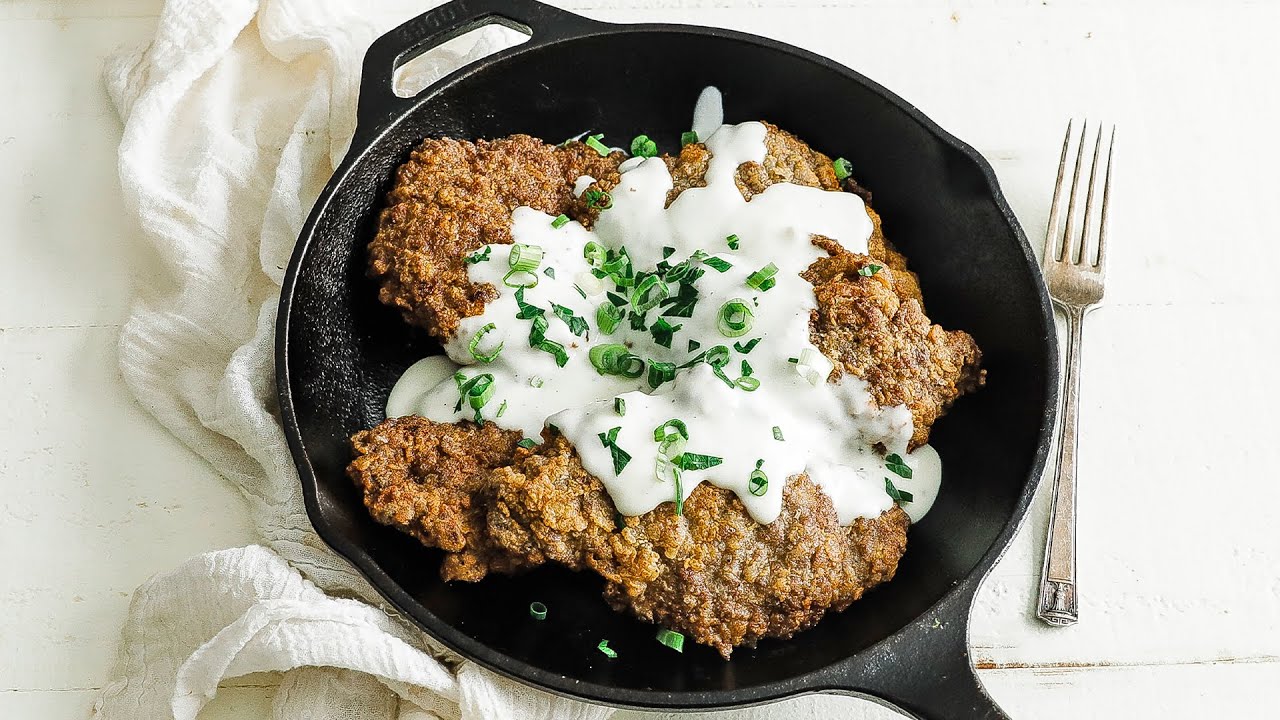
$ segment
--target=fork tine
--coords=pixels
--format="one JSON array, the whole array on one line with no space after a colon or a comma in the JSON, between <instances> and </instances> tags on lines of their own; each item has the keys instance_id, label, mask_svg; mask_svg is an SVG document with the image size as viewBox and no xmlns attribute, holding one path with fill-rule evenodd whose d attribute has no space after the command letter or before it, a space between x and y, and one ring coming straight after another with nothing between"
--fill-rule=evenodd
<instances>
[{"instance_id":1,"label":"fork tine","mask_svg":"<svg viewBox=\"0 0 1280 720\"><path fill-rule=\"evenodd\" d=\"M1078 147L1075 167L1070 190L1067 212L1061 243L1061 252L1058 256L1062 262L1075 262L1077 258L1073 258L1071 240L1073 232L1073 222L1077 205L1076 198L1081 174L1084 145L1084 139L1087 134L1087 120L1082 123L1081 138Z\"/></svg>"},{"instance_id":2,"label":"fork tine","mask_svg":"<svg viewBox=\"0 0 1280 720\"><path fill-rule=\"evenodd\" d=\"M1098 242L1098 254L1095 266L1100 272L1105 271L1106 245L1108 209L1111 185L1111 176L1116 130L1114 124L1111 129L1108 153L1108 159L1104 184Z\"/></svg>"},{"instance_id":3,"label":"fork tine","mask_svg":"<svg viewBox=\"0 0 1280 720\"><path fill-rule=\"evenodd\" d=\"M1097 135L1088 184L1088 188L1085 200L1084 214L1078 247L1078 251L1075 255L1075 263L1081 265L1092 265L1089 256L1089 238L1092 225L1091 220L1093 213L1093 202L1099 158L1101 151L1101 142L1103 134L1101 124L1097 131ZM1081 141L1082 149L1084 142L1083 135Z\"/></svg>"},{"instance_id":4,"label":"fork tine","mask_svg":"<svg viewBox=\"0 0 1280 720\"><path fill-rule=\"evenodd\" d=\"M1043 263L1047 267L1049 263L1060 260L1059 244L1056 240L1056 232L1064 178L1073 121L1069 120L1063 144L1058 172L1046 230Z\"/></svg>"}]
</instances>

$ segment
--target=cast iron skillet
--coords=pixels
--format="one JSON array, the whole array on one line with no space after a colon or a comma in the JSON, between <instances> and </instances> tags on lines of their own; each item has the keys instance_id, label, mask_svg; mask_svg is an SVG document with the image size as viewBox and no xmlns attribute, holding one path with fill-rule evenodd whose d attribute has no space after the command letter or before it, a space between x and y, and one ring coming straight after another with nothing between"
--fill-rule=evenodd
<instances>
[{"instance_id":1,"label":"cast iron skillet","mask_svg":"<svg viewBox=\"0 0 1280 720\"><path fill-rule=\"evenodd\" d=\"M771 40L721 29L668 25L614 25L596 22L528 0L456 0L406 23L376 41L366 55L355 139L303 228L285 280L278 317L277 381L284 426L301 478L309 517L322 538L363 572L392 604L453 650L493 670L553 692L603 704L677 710L751 705L813 691L867 696L929 720L1005 717L976 682L967 650L967 616L979 582L1004 549L1027 508L1046 456L1056 405L1056 350L1050 308L1031 253L986 161L904 101L863 76L822 57ZM396 167L422 137L492 138L518 132L555 140L592 128L619 144L643 131L667 150L677 148L699 90L712 83L724 92L728 122L767 118L831 155L850 158L858 180L872 190L888 236L912 259L935 322L972 332L984 351L990 382L936 426L932 440L946 462L946 478L935 508L910 533L909 548L893 581L790 641L764 641L726 661L708 648L690 645L679 655L654 641L655 628L606 608L597 577L546 567L521 576L447 585L436 575L440 554L370 519L345 473L349 435L383 420L386 395L401 370L439 347L376 301L376 288L365 276L365 250ZM391 91L393 70L427 49L491 21L531 33L531 41L467 66L408 100ZM544 622L531 621L526 607L535 599L551 608ZM609 661L594 648L605 637L620 654Z\"/></svg>"}]
</instances>

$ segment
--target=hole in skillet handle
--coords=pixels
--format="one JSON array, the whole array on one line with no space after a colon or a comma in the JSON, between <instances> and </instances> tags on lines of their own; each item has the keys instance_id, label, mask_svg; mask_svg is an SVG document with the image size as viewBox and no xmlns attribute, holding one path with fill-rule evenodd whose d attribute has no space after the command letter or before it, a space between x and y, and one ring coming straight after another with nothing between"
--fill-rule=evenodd
<instances>
[{"instance_id":1,"label":"hole in skillet handle","mask_svg":"<svg viewBox=\"0 0 1280 720\"><path fill-rule=\"evenodd\" d=\"M357 114L356 139L366 137L413 103L413 98L425 85L405 97L396 93L397 73L404 67L411 78L413 69L407 66L416 58L453 40L489 25L498 24L528 36L527 40L500 49L486 59L511 52L535 48L568 38L587 34L602 23L531 0L454 0L407 21L372 42L364 58Z\"/></svg>"}]
</instances>

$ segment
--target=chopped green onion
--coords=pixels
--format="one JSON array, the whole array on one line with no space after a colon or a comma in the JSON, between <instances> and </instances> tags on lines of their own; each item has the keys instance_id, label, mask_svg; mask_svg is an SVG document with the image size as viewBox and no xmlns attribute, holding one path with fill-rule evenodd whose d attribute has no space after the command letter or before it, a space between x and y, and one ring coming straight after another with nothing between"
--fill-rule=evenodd
<instances>
[{"instance_id":1,"label":"chopped green onion","mask_svg":"<svg viewBox=\"0 0 1280 720\"><path fill-rule=\"evenodd\" d=\"M773 436L776 441L784 441L783 432L779 426L773 426L772 431Z\"/></svg>"},{"instance_id":2,"label":"chopped green onion","mask_svg":"<svg viewBox=\"0 0 1280 720\"><path fill-rule=\"evenodd\" d=\"M615 397L614 402L614 407L615 413L619 416L625 416L626 412L626 403L624 398L620 397Z\"/></svg>"},{"instance_id":3,"label":"chopped green onion","mask_svg":"<svg viewBox=\"0 0 1280 720\"><path fill-rule=\"evenodd\" d=\"M699 142L698 134L693 131L687 131L681 134L681 145L682 147L690 144Z\"/></svg>"},{"instance_id":4,"label":"chopped green onion","mask_svg":"<svg viewBox=\"0 0 1280 720\"><path fill-rule=\"evenodd\" d=\"M896 488L891 479L886 476L885 481L886 492L892 500L898 503L909 502L913 502L913 494L907 491Z\"/></svg>"},{"instance_id":5,"label":"chopped green onion","mask_svg":"<svg viewBox=\"0 0 1280 720\"><path fill-rule=\"evenodd\" d=\"M702 454L685 452L675 459L676 466L684 470L702 470L722 464L724 458Z\"/></svg>"},{"instance_id":6,"label":"chopped green onion","mask_svg":"<svg viewBox=\"0 0 1280 720\"><path fill-rule=\"evenodd\" d=\"M651 388L655 389L665 382L673 380L675 376L675 372L676 368L674 363L654 361L650 360L648 367L648 375L647 380Z\"/></svg>"},{"instance_id":7,"label":"chopped green onion","mask_svg":"<svg viewBox=\"0 0 1280 720\"><path fill-rule=\"evenodd\" d=\"M620 474L632 458L629 453L617 446L616 439L621 429L621 425L611 429L606 433L598 433L598 436L603 446L609 449L611 453L614 471L615 475Z\"/></svg>"},{"instance_id":8,"label":"chopped green onion","mask_svg":"<svg viewBox=\"0 0 1280 720\"><path fill-rule=\"evenodd\" d=\"M691 339L688 342L688 352L692 352L700 347L701 347L701 343L695 340Z\"/></svg>"},{"instance_id":9,"label":"chopped green onion","mask_svg":"<svg viewBox=\"0 0 1280 720\"><path fill-rule=\"evenodd\" d=\"M749 492L755 496L762 496L767 492L768 486L768 477L761 469L763 459L757 461L756 467L749 476Z\"/></svg>"},{"instance_id":10,"label":"chopped green onion","mask_svg":"<svg viewBox=\"0 0 1280 720\"><path fill-rule=\"evenodd\" d=\"M740 246L740 238L735 234L727 236L726 240L728 247L732 250L738 250Z\"/></svg>"},{"instance_id":11,"label":"chopped green onion","mask_svg":"<svg viewBox=\"0 0 1280 720\"><path fill-rule=\"evenodd\" d=\"M602 375L616 375L631 378L636 378L643 374L645 366L643 359L636 355L631 353L625 345L618 343L593 346L589 352L589 359L594 368Z\"/></svg>"},{"instance_id":12,"label":"chopped green onion","mask_svg":"<svg viewBox=\"0 0 1280 720\"><path fill-rule=\"evenodd\" d=\"M718 318L718 328L722 335L729 337L738 337L750 332L754 322L754 314L750 306L742 298L735 298L721 306Z\"/></svg>"},{"instance_id":13,"label":"chopped green onion","mask_svg":"<svg viewBox=\"0 0 1280 720\"><path fill-rule=\"evenodd\" d=\"M681 329L684 325L677 325L673 326L665 319L661 317L649 328L656 344L667 348L671 347L673 334Z\"/></svg>"},{"instance_id":14,"label":"chopped green onion","mask_svg":"<svg viewBox=\"0 0 1280 720\"><path fill-rule=\"evenodd\" d=\"M517 443L518 446L526 449L530 449L534 447L538 444L537 441L531 438L524 438Z\"/></svg>"},{"instance_id":15,"label":"chopped green onion","mask_svg":"<svg viewBox=\"0 0 1280 720\"><path fill-rule=\"evenodd\" d=\"M601 134L589 135L585 141L586 145L596 151L602 157L609 155L610 149L599 141L605 135Z\"/></svg>"},{"instance_id":16,"label":"chopped green onion","mask_svg":"<svg viewBox=\"0 0 1280 720\"><path fill-rule=\"evenodd\" d=\"M802 352L796 365L796 371L811 385L815 387L826 381L834 367L833 363L821 353L811 348L805 348Z\"/></svg>"},{"instance_id":17,"label":"chopped green onion","mask_svg":"<svg viewBox=\"0 0 1280 720\"><path fill-rule=\"evenodd\" d=\"M911 479L913 475L912 469L908 466L900 455L895 453L887 455L885 459L887 469L899 476L907 479Z\"/></svg>"},{"instance_id":18,"label":"chopped green onion","mask_svg":"<svg viewBox=\"0 0 1280 720\"><path fill-rule=\"evenodd\" d=\"M586 333L589 328L586 320L580 316L577 316L571 308L557 304L552 302L553 313L567 325L572 333L576 336L581 337Z\"/></svg>"},{"instance_id":19,"label":"chopped green onion","mask_svg":"<svg viewBox=\"0 0 1280 720\"><path fill-rule=\"evenodd\" d=\"M735 342L733 348L742 354L748 354L760 342L762 338L758 337L751 339L745 343L739 342Z\"/></svg>"},{"instance_id":20,"label":"chopped green onion","mask_svg":"<svg viewBox=\"0 0 1280 720\"><path fill-rule=\"evenodd\" d=\"M529 386L536 388L541 388L544 383L543 379L539 376L535 376L531 377L529 381Z\"/></svg>"},{"instance_id":21,"label":"chopped green onion","mask_svg":"<svg viewBox=\"0 0 1280 720\"><path fill-rule=\"evenodd\" d=\"M597 267L603 264L607 257L607 252L604 246L597 242L593 241L588 241L584 247L584 257L590 266Z\"/></svg>"},{"instance_id":22,"label":"chopped green onion","mask_svg":"<svg viewBox=\"0 0 1280 720\"><path fill-rule=\"evenodd\" d=\"M662 255L664 260L668 258L675 252L675 248L670 246L664 246L662 250Z\"/></svg>"},{"instance_id":23,"label":"chopped green onion","mask_svg":"<svg viewBox=\"0 0 1280 720\"><path fill-rule=\"evenodd\" d=\"M459 400L455 407L455 412L461 409L462 399L466 400L468 405L475 411L474 416L476 424L484 425L480 411L492 397L495 391L494 382L494 376L490 373L479 374L464 381L465 376L460 372L453 377L458 384L460 396Z\"/></svg>"},{"instance_id":24,"label":"chopped green onion","mask_svg":"<svg viewBox=\"0 0 1280 720\"><path fill-rule=\"evenodd\" d=\"M683 652L683 647L685 636L681 633L663 628L658 631L656 638L658 642L678 652Z\"/></svg>"},{"instance_id":25,"label":"chopped green onion","mask_svg":"<svg viewBox=\"0 0 1280 720\"><path fill-rule=\"evenodd\" d=\"M540 246L516 243L512 245L509 257L509 263L512 271L534 271L540 264L543 257L543 250Z\"/></svg>"},{"instance_id":26,"label":"chopped green onion","mask_svg":"<svg viewBox=\"0 0 1280 720\"><path fill-rule=\"evenodd\" d=\"M562 227L570 222L570 218L564 214L560 214L551 222L551 226L557 229Z\"/></svg>"},{"instance_id":27,"label":"chopped green onion","mask_svg":"<svg viewBox=\"0 0 1280 720\"><path fill-rule=\"evenodd\" d=\"M657 144L646 135L641 134L635 137L631 143L631 155L639 157L655 157L658 153Z\"/></svg>"},{"instance_id":28,"label":"chopped green onion","mask_svg":"<svg viewBox=\"0 0 1280 720\"><path fill-rule=\"evenodd\" d=\"M533 319L529 337L529 346L547 352L555 357L557 366L564 367L568 360L568 355L563 345L545 337L549 324L544 315L540 314Z\"/></svg>"},{"instance_id":29,"label":"chopped green onion","mask_svg":"<svg viewBox=\"0 0 1280 720\"><path fill-rule=\"evenodd\" d=\"M597 645L597 649L603 654L610 659L614 659L618 656L616 652L608 646L609 641L605 638Z\"/></svg>"},{"instance_id":30,"label":"chopped green onion","mask_svg":"<svg viewBox=\"0 0 1280 720\"><path fill-rule=\"evenodd\" d=\"M684 504L683 491L681 480L681 476L679 470L673 467L672 469L673 475L675 511L675 516L682 516Z\"/></svg>"},{"instance_id":31,"label":"chopped green onion","mask_svg":"<svg viewBox=\"0 0 1280 720\"><path fill-rule=\"evenodd\" d=\"M543 270L543 274L552 279L555 279L556 275L554 267L548 266Z\"/></svg>"},{"instance_id":32,"label":"chopped green onion","mask_svg":"<svg viewBox=\"0 0 1280 720\"><path fill-rule=\"evenodd\" d=\"M588 295L579 285L575 283L573 287L578 294L584 299L587 299Z\"/></svg>"},{"instance_id":33,"label":"chopped green onion","mask_svg":"<svg viewBox=\"0 0 1280 720\"><path fill-rule=\"evenodd\" d=\"M617 437L621 430L621 426L617 426L606 432L598 433L598 437L603 446L607 447L615 443Z\"/></svg>"},{"instance_id":34,"label":"chopped green onion","mask_svg":"<svg viewBox=\"0 0 1280 720\"><path fill-rule=\"evenodd\" d=\"M629 301L624 297L612 292L606 292L606 297L613 305L621 307L627 305Z\"/></svg>"},{"instance_id":35,"label":"chopped green onion","mask_svg":"<svg viewBox=\"0 0 1280 720\"><path fill-rule=\"evenodd\" d=\"M743 376L748 377L753 376L753 368L745 358L741 362L741 371Z\"/></svg>"},{"instance_id":36,"label":"chopped green onion","mask_svg":"<svg viewBox=\"0 0 1280 720\"><path fill-rule=\"evenodd\" d=\"M517 289L514 295L518 308L517 319L528 319L530 320L543 315L545 311L540 307L524 302L524 287Z\"/></svg>"},{"instance_id":37,"label":"chopped green onion","mask_svg":"<svg viewBox=\"0 0 1280 720\"><path fill-rule=\"evenodd\" d=\"M708 266L722 273L733 267L732 263L717 257L708 257L703 262Z\"/></svg>"},{"instance_id":38,"label":"chopped green onion","mask_svg":"<svg viewBox=\"0 0 1280 720\"><path fill-rule=\"evenodd\" d=\"M533 272L529 270L520 270L512 269L504 275L503 282L507 287L518 288L532 288L537 286L539 282L538 276ZM513 276L517 278L517 281L512 281Z\"/></svg>"},{"instance_id":39,"label":"chopped green onion","mask_svg":"<svg viewBox=\"0 0 1280 720\"><path fill-rule=\"evenodd\" d=\"M612 334L622 319L622 311L615 305L609 302L605 302L597 307L596 316L597 325L601 332L606 335Z\"/></svg>"},{"instance_id":40,"label":"chopped green onion","mask_svg":"<svg viewBox=\"0 0 1280 720\"><path fill-rule=\"evenodd\" d=\"M743 377L739 377L735 382L736 385L743 390L749 392L753 392L759 388L762 382L756 377Z\"/></svg>"},{"instance_id":41,"label":"chopped green onion","mask_svg":"<svg viewBox=\"0 0 1280 720\"><path fill-rule=\"evenodd\" d=\"M779 270L774 263L769 263L768 265L753 273L746 280L746 284L754 289L764 292L777 285L775 276Z\"/></svg>"},{"instance_id":42,"label":"chopped green onion","mask_svg":"<svg viewBox=\"0 0 1280 720\"><path fill-rule=\"evenodd\" d=\"M502 417L505 413L509 403L505 400L503 400L499 407L495 417Z\"/></svg>"},{"instance_id":43,"label":"chopped green onion","mask_svg":"<svg viewBox=\"0 0 1280 720\"><path fill-rule=\"evenodd\" d=\"M612 207L612 198L609 192L593 189L585 191L585 195L588 209L595 208L605 210Z\"/></svg>"},{"instance_id":44,"label":"chopped green onion","mask_svg":"<svg viewBox=\"0 0 1280 720\"><path fill-rule=\"evenodd\" d=\"M679 419L674 418L658 426L654 429L653 434L654 440L660 442L674 435L677 435L687 440L689 436L686 423Z\"/></svg>"},{"instance_id":45,"label":"chopped green onion","mask_svg":"<svg viewBox=\"0 0 1280 720\"><path fill-rule=\"evenodd\" d=\"M475 264L489 260L492 247L487 245L484 247L469 255L465 259L466 264Z\"/></svg>"},{"instance_id":46,"label":"chopped green onion","mask_svg":"<svg viewBox=\"0 0 1280 720\"><path fill-rule=\"evenodd\" d=\"M705 358L705 362L713 367L722 367L728 363L729 359L729 350L727 346L721 345L717 345L706 352Z\"/></svg>"},{"instance_id":47,"label":"chopped green onion","mask_svg":"<svg viewBox=\"0 0 1280 720\"><path fill-rule=\"evenodd\" d=\"M488 323L479 330L469 342L469 350L472 356L478 361L484 363L489 363L494 361L500 354L504 346L504 342L499 342L498 346L488 353L482 352L478 349L481 340L485 334L496 329L495 323Z\"/></svg>"},{"instance_id":48,"label":"chopped green onion","mask_svg":"<svg viewBox=\"0 0 1280 720\"><path fill-rule=\"evenodd\" d=\"M841 156L833 161L833 169L837 180L843 180L849 177L851 174L852 167L850 162Z\"/></svg>"},{"instance_id":49,"label":"chopped green onion","mask_svg":"<svg viewBox=\"0 0 1280 720\"><path fill-rule=\"evenodd\" d=\"M874 275L882 269L882 266L870 264L861 268L857 271L858 275L865 277L870 277Z\"/></svg>"},{"instance_id":50,"label":"chopped green onion","mask_svg":"<svg viewBox=\"0 0 1280 720\"><path fill-rule=\"evenodd\" d=\"M535 601L530 604L529 609L530 615L537 620L544 620L547 616L548 609L546 605L540 602Z\"/></svg>"},{"instance_id":51,"label":"chopped green onion","mask_svg":"<svg viewBox=\"0 0 1280 720\"><path fill-rule=\"evenodd\" d=\"M631 294L631 303L637 311L644 312L656 306L670 294L669 286L660 278L656 275L648 275L636 285Z\"/></svg>"}]
</instances>

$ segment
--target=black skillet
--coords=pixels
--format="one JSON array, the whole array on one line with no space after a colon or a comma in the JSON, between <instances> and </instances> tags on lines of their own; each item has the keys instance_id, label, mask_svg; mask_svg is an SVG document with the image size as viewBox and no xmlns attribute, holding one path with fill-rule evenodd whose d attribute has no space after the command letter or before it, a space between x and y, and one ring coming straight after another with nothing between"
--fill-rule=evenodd
<instances>
[{"instance_id":1,"label":"black skillet","mask_svg":"<svg viewBox=\"0 0 1280 720\"><path fill-rule=\"evenodd\" d=\"M1056 407L1056 348L1049 305L1030 249L984 158L886 89L829 59L771 40L721 29L671 25L613 25L587 19L529 0L457 0L420 16L378 39L366 54L355 139L303 228L284 284L278 319L277 380L284 427L299 470L310 519L323 540L358 567L393 605L463 657L533 686L600 704L683 711L751 705L817 691L869 697L929 720L1005 717L976 682L967 648L968 614L980 581L1008 544L1027 508L1045 460ZM910 531L909 548L893 581L795 638L738 650L727 663L707 647L689 646L679 655L654 641L655 628L606 608L597 577L546 567L521 576L447 585L437 577L439 553L370 520L345 473L349 436L382 420L388 391L401 370L439 347L376 301L376 287L364 276L365 248L395 168L423 136L490 138L521 132L555 141L590 128L618 145L643 131L669 151L677 148L699 91L708 84L723 90L728 122L766 118L832 155L850 158L859 181L872 190L888 236L912 259L935 322L972 332L985 352L988 386L960 403L934 430L933 442L945 460L945 483L933 511ZM529 42L472 63L409 99L397 97L390 87L395 68L431 48L491 21L531 33ZM526 608L535 599L551 608L546 621L532 621ZM609 661L595 647L606 637L619 656Z\"/></svg>"}]
</instances>

